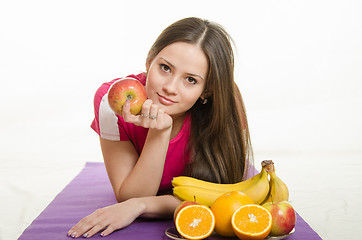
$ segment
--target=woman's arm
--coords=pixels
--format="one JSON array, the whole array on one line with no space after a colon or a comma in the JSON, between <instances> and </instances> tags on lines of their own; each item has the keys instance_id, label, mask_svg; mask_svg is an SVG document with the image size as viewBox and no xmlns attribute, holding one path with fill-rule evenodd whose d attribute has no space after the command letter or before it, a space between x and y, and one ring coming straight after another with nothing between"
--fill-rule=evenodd
<instances>
[{"instance_id":1,"label":"woman's arm","mask_svg":"<svg viewBox=\"0 0 362 240\"><path fill-rule=\"evenodd\" d=\"M151 196L157 194L162 176L169 140L169 135L163 136L159 134L155 134L150 131L148 135L141 155L139 156L131 142L127 141L113 141L102 139L100 138L101 147L106 169L116 197L117 201L120 202L133 197Z\"/></svg>"},{"instance_id":2,"label":"woman's arm","mask_svg":"<svg viewBox=\"0 0 362 240\"><path fill-rule=\"evenodd\" d=\"M84 237L90 237L102 230L101 236L106 236L110 234L114 231L125 227L132 223L136 218L140 216L144 217L159 218L172 217L175 209L180 202L181 201L171 195L163 195L161 196L153 196L137 198L134 198L103 208L97 210L93 213L79 221L76 225L69 230L68 236L77 237L83 236Z\"/></svg>"},{"instance_id":3,"label":"woman's arm","mask_svg":"<svg viewBox=\"0 0 362 240\"><path fill-rule=\"evenodd\" d=\"M124 120L149 129L143 149L139 156L131 142L127 141L113 141L102 139L100 141L104 160L108 175L118 202L126 200L130 198L139 197L152 196L157 194L161 180L166 156L172 129L172 120L170 116L153 104L151 100L147 100L142 107L142 111L149 116L152 111L154 116L157 112L157 119L151 119L144 117L131 115L129 109L129 103L124 106Z\"/></svg>"}]
</instances>

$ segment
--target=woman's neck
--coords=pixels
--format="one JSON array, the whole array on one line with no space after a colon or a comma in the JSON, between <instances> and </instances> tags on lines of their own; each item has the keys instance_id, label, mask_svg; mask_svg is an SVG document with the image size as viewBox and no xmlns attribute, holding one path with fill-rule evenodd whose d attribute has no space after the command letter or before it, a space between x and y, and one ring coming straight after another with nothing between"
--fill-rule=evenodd
<instances>
[{"instance_id":1,"label":"woman's neck","mask_svg":"<svg viewBox=\"0 0 362 240\"><path fill-rule=\"evenodd\" d=\"M171 132L170 140L177 136L177 135L180 131L182 128L183 124L186 114L186 113L180 116L174 117L172 117L173 119L172 131Z\"/></svg>"}]
</instances>

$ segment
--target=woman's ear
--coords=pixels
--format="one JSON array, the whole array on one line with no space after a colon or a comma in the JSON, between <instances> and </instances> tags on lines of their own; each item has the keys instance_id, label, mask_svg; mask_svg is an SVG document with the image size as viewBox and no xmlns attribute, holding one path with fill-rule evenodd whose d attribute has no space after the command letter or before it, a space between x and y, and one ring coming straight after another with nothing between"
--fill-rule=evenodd
<instances>
[{"instance_id":1,"label":"woman's ear","mask_svg":"<svg viewBox=\"0 0 362 240\"><path fill-rule=\"evenodd\" d=\"M208 102L208 98L212 95L209 93L210 92L205 90L201 95L200 98L200 102L204 105Z\"/></svg>"},{"instance_id":2,"label":"woman's ear","mask_svg":"<svg viewBox=\"0 0 362 240\"><path fill-rule=\"evenodd\" d=\"M200 98L202 99L209 98L211 96L211 92L205 89L203 93L201 94Z\"/></svg>"}]
</instances>

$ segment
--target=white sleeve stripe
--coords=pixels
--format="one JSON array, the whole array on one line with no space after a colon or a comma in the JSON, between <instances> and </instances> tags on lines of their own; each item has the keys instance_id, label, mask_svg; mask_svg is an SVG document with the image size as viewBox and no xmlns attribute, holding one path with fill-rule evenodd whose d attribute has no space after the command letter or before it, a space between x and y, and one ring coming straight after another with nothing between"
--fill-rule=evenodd
<instances>
[{"instance_id":1,"label":"white sleeve stripe","mask_svg":"<svg viewBox=\"0 0 362 240\"><path fill-rule=\"evenodd\" d=\"M119 141L120 137L118 125L118 118L114 112L113 112L108 103L108 93L102 97L102 99L99 108L99 120L100 134L101 138L107 139L108 140Z\"/></svg>"}]
</instances>

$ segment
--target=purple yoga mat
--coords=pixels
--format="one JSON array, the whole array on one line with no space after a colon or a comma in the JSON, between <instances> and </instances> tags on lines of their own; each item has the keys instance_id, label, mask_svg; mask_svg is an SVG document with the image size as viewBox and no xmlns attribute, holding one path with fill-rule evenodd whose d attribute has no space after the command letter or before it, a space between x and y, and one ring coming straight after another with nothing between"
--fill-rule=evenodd
<instances>
[{"instance_id":1,"label":"purple yoga mat","mask_svg":"<svg viewBox=\"0 0 362 240\"><path fill-rule=\"evenodd\" d=\"M103 163L88 162L83 169L55 198L21 235L18 240L31 240L35 239L40 240L44 239L49 240L68 240L72 239L66 235L69 229L77 223L81 219L99 208L116 203L112 188L108 179ZM101 237L98 233L90 239L98 239L117 240L121 239L134 240L144 239L157 240L161 239L170 240L165 234L166 229L175 225L171 219L163 220L153 220L140 218L127 227L117 231L106 237ZM317 233L305 222L299 214L297 214L297 222L294 233L285 240L310 240L321 239ZM207 239L233 239L231 238L224 238L212 236Z\"/></svg>"}]
</instances>

